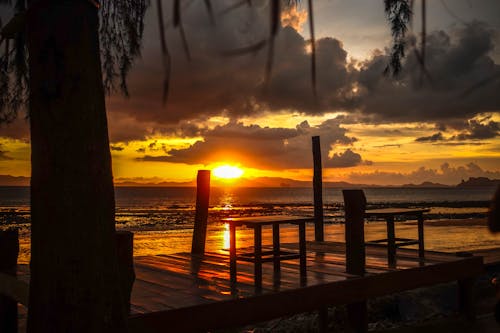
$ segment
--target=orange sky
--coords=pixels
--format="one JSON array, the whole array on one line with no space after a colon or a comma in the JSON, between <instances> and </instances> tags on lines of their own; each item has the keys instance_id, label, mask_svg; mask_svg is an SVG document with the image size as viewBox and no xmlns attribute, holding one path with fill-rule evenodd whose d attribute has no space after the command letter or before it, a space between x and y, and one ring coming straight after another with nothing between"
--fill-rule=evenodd
<instances>
[{"instance_id":1,"label":"orange sky","mask_svg":"<svg viewBox=\"0 0 500 333\"><path fill-rule=\"evenodd\" d=\"M314 99L311 91L307 15L302 7L287 11L283 16L283 26L276 40L272 79L265 90L263 80L267 51L234 58L221 57L222 51L243 47L267 36L267 8L242 8L229 15L218 17L216 27L207 28L208 20L202 4L192 4L185 12L183 19L193 61L187 61L177 30L170 27L166 31L173 61L169 102L165 108L161 102L161 86L162 74L155 9L150 10L146 26L142 60L138 60L129 78L131 98L127 99L113 93L107 100L114 178L119 182L193 181L198 169L211 169L224 164L237 166L244 171L243 177L279 177L310 181L312 164L311 135L321 135L325 181L379 184L401 184L428 181L453 184L470 177L500 178L500 99L498 79L463 97L463 92L475 84L493 75L500 76L500 22L494 14L500 12L499 1L456 1L449 6L454 10L453 16L435 2L430 3L427 67L432 77L420 85L421 72L413 53L409 51L404 70L398 78L383 77L382 73L387 63L387 49L390 45L390 34L380 2L344 1L315 1L317 35L318 98ZM26 122L21 115L12 125L0 127L0 175L30 176L29 138ZM225 1L216 3L220 12Z\"/></svg>"}]
</instances>

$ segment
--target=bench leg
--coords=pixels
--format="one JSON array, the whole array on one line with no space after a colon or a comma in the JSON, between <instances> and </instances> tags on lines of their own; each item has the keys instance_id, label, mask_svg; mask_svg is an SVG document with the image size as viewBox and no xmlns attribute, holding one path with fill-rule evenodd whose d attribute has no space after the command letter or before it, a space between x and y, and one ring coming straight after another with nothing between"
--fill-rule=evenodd
<instances>
[{"instance_id":1,"label":"bench leg","mask_svg":"<svg viewBox=\"0 0 500 333\"><path fill-rule=\"evenodd\" d=\"M301 222L299 225L299 239L300 267L300 271L301 285L305 284L307 280L307 274L306 241L306 231L305 222Z\"/></svg>"},{"instance_id":2,"label":"bench leg","mask_svg":"<svg viewBox=\"0 0 500 333\"><path fill-rule=\"evenodd\" d=\"M262 226L258 225L254 227L254 278L255 286L258 290L262 288Z\"/></svg>"},{"instance_id":3,"label":"bench leg","mask_svg":"<svg viewBox=\"0 0 500 333\"><path fill-rule=\"evenodd\" d=\"M424 258L425 254L424 241L424 220L423 215L421 212L418 216L418 243L419 241L418 248L419 258Z\"/></svg>"},{"instance_id":4,"label":"bench leg","mask_svg":"<svg viewBox=\"0 0 500 333\"><path fill-rule=\"evenodd\" d=\"M388 249L387 247L388 263L389 267L395 267L396 263L396 254L395 233L394 218L391 216L386 217L387 229Z\"/></svg>"},{"instance_id":5,"label":"bench leg","mask_svg":"<svg viewBox=\"0 0 500 333\"><path fill-rule=\"evenodd\" d=\"M368 330L368 322L367 301L352 303L347 305L348 318L349 324L353 331L357 333L366 333Z\"/></svg>"},{"instance_id":6,"label":"bench leg","mask_svg":"<svg viewBox=\"0 0 500 333\"><path fill-rule=\"evenodd\" d=\"M280 270L280 241L279 228L279 224L276 223L272 225L273 231L273 257L274 271L277 272Z\"/></svg>"},{"instance_id":7,"label":"bench leg","mask_svg":"<svg viewBox=\"0 0 500 333\"><path fill-rule=\"evenodd\" d=\"M459 280L458 283L459 312L467 319L473 321L477 318L476 317L474 302L474 294L473 290L475 279L473 278L469 278L467 279Z\"/></svg>"}]
</instances>

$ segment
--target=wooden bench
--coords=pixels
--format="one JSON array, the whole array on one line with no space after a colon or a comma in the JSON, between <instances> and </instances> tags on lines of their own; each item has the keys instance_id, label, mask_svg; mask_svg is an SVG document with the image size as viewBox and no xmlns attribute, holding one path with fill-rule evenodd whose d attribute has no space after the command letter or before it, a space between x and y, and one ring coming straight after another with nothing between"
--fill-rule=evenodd
<instances>
[{"instance_id":1,"label":"wooden bench","mask_svg":"<svg viewBox=\"0 0 500 333\"><path fill-rule=\"evenodd\" d=\"M396 263L396 252L397 248L413 245L418 245L419 257L423 258L425 254L424 235L424 220L423 213L428 212L430 209L420 208L384 208L380 209L365 210L364 216L368 218L372 217L377 218L384 218L386 222L387 232L387 238L383 239L373 240L365 243L375 245L387 245L388 259L389 265L394 266ZM396 237L395 232L395 217L399 217L416 217L418 222L418 237L415 239Z\"/></svg>"},{"instance_id":2,"label":"wooden bench","mask_svg":"<svg viewBox=\"0 0 500 333\"><path fill-rule=\"evenodd\" d=\"M221 221L228 224L230 229L230 276L232 283L236 282L237 276L237 260L248 261L254 263L254 282L256 287L262 287L262 263L267 262L273 262L276 275L279 279L280 261L292 259L300 259L300 274L302 279L306 277L306 244L305 223L314 221L314 217L275 215L273 216L239 217L240 218L226 218ZM299 252L282 251L280 248L280 225L285 224L294 224L299 226ZM245 226L254 230L254 247L253 252L241 253L237 255L236 242L236 227ZM270 225L273 227L273 249L270 251L262 251L262 227Z\"/></svg>"}]
</instances>

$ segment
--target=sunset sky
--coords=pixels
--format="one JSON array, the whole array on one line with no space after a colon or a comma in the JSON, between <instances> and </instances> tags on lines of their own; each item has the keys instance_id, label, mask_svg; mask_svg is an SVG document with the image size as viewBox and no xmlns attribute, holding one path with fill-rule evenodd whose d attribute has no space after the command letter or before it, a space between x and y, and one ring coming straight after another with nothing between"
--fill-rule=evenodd
<instances>
[{"instance_id":1,"label":"sunset sky","mask_svg":"<svg viewBox=\"0 0 500 333\"><path fill-rule=\"evenodd\" d=\"M171 88L167 105L162 105L163 72L155 6L149 9L145 29L142 58L136 62L128 80L131 96L128 100L117 93L106 98L115 182L155 183L165 181L184 182L194 180L198 169L211 169L223 165L237 166L244 171L243 177L281 177L309 181L312 176L311 135L321 135L325 181L345 181L353 183L388 184L420 183L426 181L455 184L470 177L500 178L500 0L456 0L428 1L427 75L421 84L421 71L413 51L409 50L402 74L396 78L382 76L391 42L390 30L385 18L382 1L350 0L314 0L317 40L318 95L314 100L310 80L309 28L305 1L296 9L287 9L283 15L282 28L275 42L275 56L271 80L267 88L263 87L267 49L236 57L223 56L224 52L248 46L267 37L269 22L267 1L256 1L253 7L244 6L225 15L219 14L239 0L213 1L217 25L211 26L203 1L185 1L182 19L192 60L188 60L179 36L179 30L172 27L170 12L172 1L166 1L167 40L172 58ZM30 177L29 129L23 114L13 124L0 126L0 175ZM420 1L417 5L413 30L418 39L420 28ZM487 83L469 93L468 89L483 81Z\"/></svg>"}]
</instances>

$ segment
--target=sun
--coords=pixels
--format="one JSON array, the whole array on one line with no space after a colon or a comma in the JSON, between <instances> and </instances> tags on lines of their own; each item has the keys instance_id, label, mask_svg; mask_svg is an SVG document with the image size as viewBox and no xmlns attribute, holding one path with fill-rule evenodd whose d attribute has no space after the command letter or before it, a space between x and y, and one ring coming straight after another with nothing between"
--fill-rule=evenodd
<instances>
[{"instance_id":1,"label":"sun","mask_svg":"<svg viewBox=\"0 0 500 333\"><path fill-rule=\"evenodd\" d=\"M223 165L213 169L213 173L215 177L225 179L233 179L241 177L243 173L243 170L235 166L225 165Z\"/></svg>"}]
</instances>

